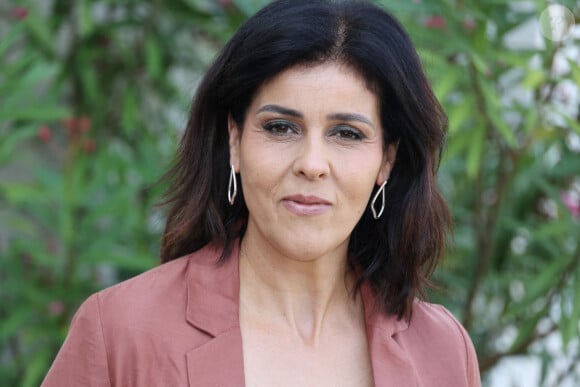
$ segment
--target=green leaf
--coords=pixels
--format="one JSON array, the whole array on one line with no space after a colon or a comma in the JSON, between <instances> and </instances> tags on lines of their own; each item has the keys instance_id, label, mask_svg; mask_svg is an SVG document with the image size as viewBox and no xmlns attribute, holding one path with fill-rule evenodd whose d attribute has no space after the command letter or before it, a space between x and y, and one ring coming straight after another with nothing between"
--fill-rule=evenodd
<instances>
[{"instance_id":1,"label":"green leaf","mask_svg":"<svg viewBox=\"0 0 580 387\"><path fill-rule=\"evenodd\" d=\"M539 321L547 315L547 310L544 308L538 312L531 318L526 319L523 323L519 325L518 333L512 344L510 348L510 352L518 350L520 346L521 346L529 340L534 334Z\"/></svg>"},{"instance_id":2,"label":"green leaf","mask_svg":"<svg viewBox=\"0 0 580 387\"><path fill-rule=\"evenodd\" d=\"M580 122L571 117L567 114L558 109L554 109L565 121L568 126L569 129L573 131L577 134L580 135Z\"/></svg>"},{"instance_id":3,"label":"green leaf","mask_svg":"<svg viewBox=\"0 0 580 387\"><path fill-rule=\"evenodd\" d=\"M531 278L526 289L526 294L522 303L523 304L530 304L546 296L549 292L560 280L568 268L572 257L563 255L565 256L556 257L533 278Z\"/></svg>"},{"instance_id":4,"label":"green leaf","mask_svg":"<svg viewBox=\"0 0 580 387\"><path fill-rule=\"evenodd\" d=\"M486 113L497 130L499 131L506 143L512 147L516 147L516 138L514 132L514 128L507 124L505 120L502 116L503 112L502 105L499 95L490 81L480 78L480 86L487 105Z\"/></svg>"},{"instance_id":5,"label":"green leaf","mask_svg":"<svg viewBox=\"0 0 580 387\"><path fill-rule=\"evenodd\" d=\"M9 158L13 156L19 144L23 141L31 138L35 136L38 130L38 127L33 125L29 125L25 126L21 126L10 129L12 130L5 136L3 136L0 142L0 165L4 164Z\"/></svg>"},{"instance_id":6,"label":"green leaf","mask_svg":"<svg viewBox=\"0 0 580 387\"><path fill-rule=\"evenodd\" d=\"M490 70L488 65L484 59L480 56L480 54L474 51L471 51L470 54L471 59L473 64L479 73L483 75L484 76L488 74Z\"/></svg>"},{"instance_id":7,"label":"green leaf","mask_svg":"<svg viewBox=\"0 0 580 387\"><path fill-rule=\"evenodd\" d=\"M454 91L461 75L457 71L453 71L453 69L449 69L446 73L441 76L433 86L434 91L436 95L439 100L443 100L447 97L450 92Z\"/></svg>"},{"instance_id":8,"label":"green leaf","mask_svg":"<svg viewBox=\"0 0 580 387\"><path fill-rule=\"evenodd\" d=\"M44 107L50 100L50 106L56 103L50 98L42 98L44 94L48 94L54 91L51 86L60 66L52 64L41 59L34 55L22 57L5 70L8 72L6 81L1 84L2 100L2 110L9 110L32 106ZM39 88L46 91L41 94L38 91Z\"/></svg>"},{"instance_id":9,"label":"green leaf","mask_svg":"<svg viewBox=\"0 0 580 387\"><path fill-rule=\"evenodd\" d=\"M145 61L147 70L152 79L157 79L161 76L162 68L162 51L159 45L154 37L149 37L145 42Z\"/></svg>"},{"instance_id":10,"label":"green leaf","mask_svg":"<svg viewBox=\"0 0 580 387\"><path fill-rule=\"evenodd\" d=\"M52 354L48 348L43 348L34 352L31 357L27 362L26 371L23 379L20 385L22 387L34 387L38 386L38 382L46 373L50 365L52 358Z\"/></svg>"},{"instance_id":11,"label":"green leaf","mask_svg":"<svg viewBox=\"0 0 580 387\"><path fill-rule=\"evenodd\" d=\"M522 128L523 132L528 134L533 132L537 125L538 125L540 116L539 113L538 109L526 109L522 114L524 118L524 122Z\"/></svg>"},{"instance_id":12,"label":"green leaf","mask_svg":"<svg viewBox=\"0 0 580 387\"><path fill-rule=\"evenodd\" d=\"M55 45L57 40L52 38L54 35L50 29L47 21L42 19L40 14L33 9L29 7L29 13L25 20L21 21L25 24L26 28L32 39L38 46L36 47L50 57L53 57L55 52Z\"/></svg>"},{"instance_id":13,"label":"green leaf","mask_svg":"<svg viewBox=\"0 0 580 387\"><path fill-rule=\"evenodd\" d=\"M491 110L490 109L489 114L490 118L506 143L513 148L517 146L517 141L515 135L515 129L506 122L504 118L500 116L497 111Z\"/></svg>"},{"instance_id":14,"label":"green leaf","mask_svg":"<svg viewBox=\"0 0 580 387\"><path fill-rule=\"evenodd\" d=\"M47 105L49 106L35 106L15 108L7 109L9 108L0 107L0 121L28 120L31 121L53 121L65 118L71 116L71 110L67 107L57 106L53 105L53 106Z\"/></svg>"},{"instance_id":15,"label":"green leaf","mask_svg":"<svg viewBox=\"0 0 580 387\"><path fill-rule=\"evenodd\" d=\"M528 70L524 78L521 83L522 86L529 89L535 89L545 83L547 78L546 74L544 70L536 69L538 70Z\"/></svg>"},{"instance_id":16,"label":"green leaf","mask_svg":"<svg viewBox=\"0 0 580 387\"><path fill-rule=\"evenodd\" d=\"M481 126L480 127L474 128L475 132L471 137L472 140L468 149L466 172L468 177L472 179L476 177L480 168L482 157L484 151L485 139L486 132L485 127Z\"/></svg>"},{"instance_id":17,"label":"green leaf","mask_svg":"<svg viewBox=\"0 0 580 387\"><path fill-rule=\"evenodd\" d=\"M99 105L99 81L94 69L91 64L88 64L83 66L80 70L80 74L82 82L83 90L86 96L89 103L95 105Z\"/></svg>"},{"instance_id":18,"label":"green leaf","mask_svg":"<svg viewBox=\"0 0 580 387\"><path fill-rule=\"evenodd\" d=\"M139 127L139 103L138 98L133 88L127 90L123 97L123 106L121 119L123 131L129 135L134 134Z\"/></svg>"},{"instance_id":19,"label":"green leaf","mask_svg":"<svg viewBox=\"0 0 580 387\"><path fill-rule=\"evenodd\" d=\"M25 27L24 23L18 23L10 26L10 28L7 32L3 32L2 38L0 40L0 58L4 56L6 52L12 45L16 39L16 38L21 36L22 32Z\"/></svg>"},{"instance_id":20,"label":"green leaf","mask_svg":"<svg viewBox=\"0 0 580 387\"><path fill-rule=\"evenodd\" d=\"M568 59L568 63L571 69L572 77L576 85L580 85L580 64L577 63L575 59Z\"/></svg>"},{"instance_id":21,"label":"green leaf","mask_svg":"<svg viewBox=\"0 0 580 387\"><path fill-rule=\"evenodd\" d=\"M31 310L29 306L18 306L16 307L10 308L10 312L9 315L3 317L0 321L0 341L4 341L15 335L21 328L23 326L25 326L31 315Z\"/></svg>"},{"instance_id":22,"label":"green leaf","mask_svg":"<svg viewBox=\"0 0 580 387\"><path fill-rule=\"evenodd\" d=\"M472 120L473 111L474 109L472 101L469 96L463 96L461 102L448 108L449 129L449 133L452 138L459 131L464 128L464 124L466 124Z\"/></svg>"},{"instance_id":23,"label":"green leaf","mask_svg":"<svg viewBox=\"0 0 580 387\"><path fill-rule=\"evenodd\" d=\"M93 250L87 254L83 254L83 262L97 263L102 264L110 264L118 268L128 270L133 270L140 272L150 269L156 265L158 261L154 256L149 253L138 252L135 248L129 249L118 246L108 246L108 251L101 249L99 251Z\"/></svg>"},{"instance_id":24,"label":"green leaf","mask_svg":"<svg viewBox=\"0 0 580 387\"><path fill-rule=\"evenodd\" d=\"M78 14L79 28L79 33L81 37L87 37L93 32L94 28L94 24L90 2L86 0L82 0L77 2L79 15Z\"/></svg>"},{"instance_id":25,"label":"green leaf","mask_svg":"<svg viewBox=\"0 0 580 387\"><path fill-rule=\"evenodd\" d=\"M570 230L571 226L568 222L564 222L560 220L558 221L549 222L539 225L532 233L532 238L537 241L540 242L544 240L551 240L555 237L559 236L564 235Z\"/></svg>"},{"instance_id":26,"label":"green leaf","mask_svg":"<svg viewBox=\"0 0 580 387\"><path fill-rule=\"evenodd\" d=\"M562 326L561 331L564 347L574 338L580 336L580 269L580 265L577 265L574 277L573 276L572 287L573 296L570 300L572 304L572 309L570 315L568 316L563 315L561 324Z\"/></svg>"},{"instance_id":27,"label":"green leaf","mask_svg":"<svg viewBox=\"0 0 580 387\"><path fill-rule=\"evenodd\" d=\"M11 183L0 185L0 192L12 206L17 206L34 202L39 203L47 203L50 199L40 190L36 187L30 184L13 182Z\"/></svg>"}]
</instances>

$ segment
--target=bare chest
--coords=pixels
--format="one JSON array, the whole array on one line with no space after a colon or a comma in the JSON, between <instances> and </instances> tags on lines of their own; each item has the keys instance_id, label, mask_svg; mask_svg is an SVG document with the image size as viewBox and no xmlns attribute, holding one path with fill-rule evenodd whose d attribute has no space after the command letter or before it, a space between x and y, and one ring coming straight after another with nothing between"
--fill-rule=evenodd
<instances>
[{"instance_id":1,"label":"bare chest","mask_svg":"<svg viewBox=\"0 0 580 387\"><path fill-rule=\"evenodd\" d=\"M257 332L242 329L244 369L247 387L275 386L282 387L286 386L347 387L358 387L373 386L373 380L370 357L364 332L358 332L322 339L314 345L306 345L266 332Z\"/></svg>"}]
</instances>

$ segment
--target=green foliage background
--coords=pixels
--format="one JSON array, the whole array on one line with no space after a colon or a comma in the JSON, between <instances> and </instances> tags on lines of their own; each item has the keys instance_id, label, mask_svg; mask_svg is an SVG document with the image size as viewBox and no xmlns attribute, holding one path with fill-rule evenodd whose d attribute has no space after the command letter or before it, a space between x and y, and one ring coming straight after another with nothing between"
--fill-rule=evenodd
<instances>
[{"instance_id":1,"label":"green foliage background","mask_svg":"<svg viewBox=\"0 0 580 387\"><path fill-rule=\"evenodd\" d=\"M199 77L214 55L236 28L266 0L175 0L171 1L103 0L23 0L13 4L0 4L0 385L37 386L41 381L65 336L72 313L89 294L156 265L163 222L163 212L155 206L162 189L154 184L170 162ZM542 365L541 385L556 385L564 380L578 380L580 300L580 220L572 208L580 190L580 174L578 98L565 101L565 91L580 84L580 54L567 57L566 50L578 45L578 37L559 42L529 36L539 44L509 44L510 35L531 20L536 20L549 3L531 0L519 8L503 0L383 1L378 1L399 18L413 38L436 91L450 117L450 134L439 177L441 186L451 205L456 221L454 243L435 276L442 289L431 296L451 309L469 330L477 348L484 380L501 359L523 354L538 358ZM551 353L543 338L556 334L562 350ZM561 1L579 18L580 6L574 1ZM563 200L564 192L572 192L572 199Z\"/></svg>"}]
</instances>

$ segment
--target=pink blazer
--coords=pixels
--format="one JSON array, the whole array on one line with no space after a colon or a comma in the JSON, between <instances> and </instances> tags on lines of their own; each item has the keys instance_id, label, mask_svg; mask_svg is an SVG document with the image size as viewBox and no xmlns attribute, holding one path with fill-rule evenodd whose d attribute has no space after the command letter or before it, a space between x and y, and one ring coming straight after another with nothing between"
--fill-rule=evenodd
<instances>
[{"instance_id":1,"label":"pink blazer","mask_svg":"<svg viewBox=\"0 0 580 387\"><path fill-rule=\"evenodd\" d=\"M241 335L238 318L238 302L239 282L237 249L225 264L216 267L215 262L221 251L214 246L209 246L197 252L162 265L129 280L95 294L84 302L73 318L68 336L43 382L42 387L106 387L239 386L245 385ZM375 386L457 387L481 385L475 351L466 332L452 315L441 306L415 301L411 323L400 321L377 312L373 306L373 295L368 286L363 286L362 291L365 308L366 327Z\"/></svg>"}]
</instances>

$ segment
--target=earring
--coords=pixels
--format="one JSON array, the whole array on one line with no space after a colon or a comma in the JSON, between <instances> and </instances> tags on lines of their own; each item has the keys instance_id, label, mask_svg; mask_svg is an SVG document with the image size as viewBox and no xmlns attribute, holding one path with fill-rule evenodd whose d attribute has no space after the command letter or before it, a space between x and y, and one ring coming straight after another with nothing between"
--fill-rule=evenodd
<instances>
[{"instance_id":1,"label":"earring","mask_svg":"<svg viewBox=\"0 0 580 387\"><path fill-rule=\"evenodd\" d=\"M385 187L388 181L388 179L382 183L382 184L374 196L370 204L370 208L372 212L374 219L376 219L380 218L384 210L385 206ZM379 196L380 193L381 197L381 206L378 215L375 206L377 200Z\"/></svg>"},{"instance_id":2,"label":"earring","mask_svg":"<svg viewBox=\"0 0 580 387\"><path fill-rule=\"evenodd\" d=\"M231 172L229 177L228 188L228 200L231 206L232 204L233 206L237 193L237 189L236 174L235 169L233 165L231 165Z\"/></svg>"}]
</instances>

